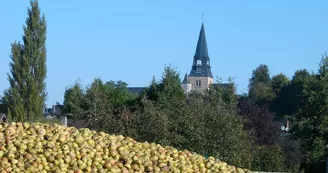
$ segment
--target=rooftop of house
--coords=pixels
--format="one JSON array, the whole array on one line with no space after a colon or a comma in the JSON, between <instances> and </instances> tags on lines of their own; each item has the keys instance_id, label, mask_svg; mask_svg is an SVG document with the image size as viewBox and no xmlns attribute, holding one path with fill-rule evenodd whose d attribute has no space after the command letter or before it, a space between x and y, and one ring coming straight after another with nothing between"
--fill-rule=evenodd
<instances>
[{"instance_id":1,"label":"rooftop of house","mask_svg":"<svg viewBox=\"0 0 328 173\"><path fill-rule=\"evenodd\" d=\"M49 116L47 115L54 116L58 116L62 115L64 107L63 105L57 104L55 105L53 105L52 108L45 108L43 114L45 116Z\"/></svg>"},{"instance_id":2,"label":"rooftop of house","mask_svg":"<svg viewBox=\"0 0 328 173\"><path fill-rule=\"evenodd\" d=\"M135 95L140 95L148 88L146 87L127 87L129 92Z\"/></svg>"},{"instance_id":3,"label":"rooftop of house","mask_svg":"<svg viewBox=\"0 0 328 173\"><path fill-rule=\"evenodd\" d=\"M86 127L86 124L84 120L78 120L74 121L69 119L67 121L67 126L72 127L79 128L77 129L84 128Z\"/></svg>"},{"instance_id":4,"label":"rooftop of house","mask_svg":"<svg viewBox=\"0 0 328 173\"><path fill-rule=\"evenodd\" d=\"M190 83L189 79L188 78L188 74L186 73L182 82L182 84L186 84Z\"/></svg>"}]
</instances>

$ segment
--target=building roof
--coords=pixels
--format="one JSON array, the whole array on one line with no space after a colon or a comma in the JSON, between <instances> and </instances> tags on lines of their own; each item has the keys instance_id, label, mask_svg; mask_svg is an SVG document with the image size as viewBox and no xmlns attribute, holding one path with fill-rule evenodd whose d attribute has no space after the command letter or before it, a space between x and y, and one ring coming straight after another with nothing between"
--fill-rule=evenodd
<instances>
[{"instance_id":1,"label":"building roof","mask_svg":"<svg viewBox=\"0 0 328 173\"><path fill-rule=\"evenodd\" d=\"M78 128L78 129L87 127L86 124L87 123L83 120L76 120L74 121L70 119L68 119L67 122L67 126L69 127L73 127Z\"/></svg>"},{"instance_id":2,"label":"building roof","mask_svg":"<svg viewBox=\"0 0 328 173\"><path fill-rule=\"evenodd\" d=\"M128 91L133 94L137 95L141 95L143 92L143 90L144 92L147 87L127 87Z\"/></svg>"},{"instance_id":3,"label":"building roof","mask_svg":"<svg viewBox=\"0 0 328 173\"><path fill-rule=\"evenodd\" d=\"M55 104L57 105L53 105L52 108L45 108L43 114L46 118L48 115L53 116L61 116L63 113L64 107L63 105Z\"/></svg>"},{"instance_id":4,"label":"building roof","mask_svg":"<svg viewBox=\"0 0 328 173\"><path fill-rule=\"evenodd\" d=\"M229 87L229 84L227 83L212 83L211 86L212 84L214 88L216 88L220 87L224 89Z\"/></svg>"},{"instance_id":5,"label":"building roof","mask_svg":"<svg viewBox=\"0 0 328 173\"><path fill-rule=\"evenodd\" d=\"M186 73L182 82L182 84L186 84L190 83L188 78L188 74Z\"/></svg>"},{"instance_id":6,"label":"building roof","mask_svg":"<svg viewBox=\"0 0 328 173\"><path fill-rule=\"evenodd\" d=\"M191 71L189 75L191 77L209 77L213 78L212 71L211 73L210 59L208 54L208 50L207 45L205 33L204 25L202 22L202 24L198 40L196 50L193 61L193 63Z\"/></svg>"}]
</instances>

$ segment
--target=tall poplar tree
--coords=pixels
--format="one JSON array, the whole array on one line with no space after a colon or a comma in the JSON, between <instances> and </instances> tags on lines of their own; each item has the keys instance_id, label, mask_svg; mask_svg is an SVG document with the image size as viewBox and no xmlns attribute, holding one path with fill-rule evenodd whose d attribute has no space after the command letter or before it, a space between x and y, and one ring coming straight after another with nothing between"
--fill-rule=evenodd
<instances>
[{"instance_id":1,"label":"tall poplar tree","mask_svg":"<svg viewBox=\"0 0 328 173\"><path fill-rule=\"evenodd\" d=\"M8 75L8 79L11 87L5 92L5 101L8 106L8 114L9 118L15 121L19 121L34 120L42 116L43 109L47 94L46 91L46 84L45 82L46 76L46 23L45 16L40 14L40 8L37 0L29 1L31 6L28 10L28 15L24 28L23 26L24 34L22 39L24 43L16 42L12 43L11 53L10 72Z\"/></svg>"}]
</instances>

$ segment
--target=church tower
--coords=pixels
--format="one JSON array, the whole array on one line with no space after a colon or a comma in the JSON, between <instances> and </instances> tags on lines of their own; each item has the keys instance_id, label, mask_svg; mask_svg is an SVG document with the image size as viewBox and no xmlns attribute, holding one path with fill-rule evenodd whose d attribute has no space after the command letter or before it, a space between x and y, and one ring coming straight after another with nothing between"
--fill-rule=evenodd
<instances>
[{"instance_id":1,"label":"church tower","mask_svg":"<svg viewBox=\"0 0 328 173\"><path fill-rule=\"evenodd\" d=\"M188 74L186 73L182 83L181 85L183 89L185 94L188 94L191 90L192 89L192 85L189 80Z\"/></svg>"},{"instance_id":2,"label":"church tower","mask_svg":"<svg viewBox=\"0 0 328 173\"><path fill-rule=\"evenodd\" d=\"M211 71L210 60L208 53L207 44L205 34L204 24L202 23L195 54L193 60L192 68L188 77L188 81L191 85L192 90L201 90L208 89L209 85L213 83L213 76Z\"/></svg>"}]
</instances>

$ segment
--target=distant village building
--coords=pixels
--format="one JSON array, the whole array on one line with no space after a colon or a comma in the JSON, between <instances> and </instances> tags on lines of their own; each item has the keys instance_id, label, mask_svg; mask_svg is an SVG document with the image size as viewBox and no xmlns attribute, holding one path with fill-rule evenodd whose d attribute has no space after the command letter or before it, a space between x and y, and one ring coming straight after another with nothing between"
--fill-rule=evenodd
<instances>
[{"instance_id":1,"label":"distant village building","mask_svg":"<svg viewBox=\"0 0 328 173\"><path fill-rule=\"evenodd\" d=\"M129 92L134 95L138 95L136 96L140 95L145 91L146 87L128 87Z\"/></svg>"},{"instance_id":2,"label":"distant village building","mask_svg":"<svg viewBox=\"0 0 328 173\"><path fill-rule=\"evenodd\" d=\"M7 122L7 119L6 114L2 113L0 113L0 123L3 122Z\"/></svg>"},{"instance_id":3,"label":"distant village building","mask_svg":"<svg viewBox=\"0 0 328 173\"><path fill-rule=\"evenodd\" d=\"M64 107L64 106L58 103L57 103L50 108L47 108L46 104L44 107L44 113L43 111L44 118L49 120L54 119L59 119L61 124L65 126L80 128L82 128L86 127L84 120L77 120L75 121L67 118L67 116L63 113Z\"/></svg>"},{"instance_id":4,"label":"distant village building","mask_svg":"<svg viewBox=\"0 0 328 173\"><path fill-rule=\"evenodd\" d=\"M7 109L6 105L4 103L0 103L0 122L6 122L7 118L6 120Z\"/></svg>"}]
</instances>

